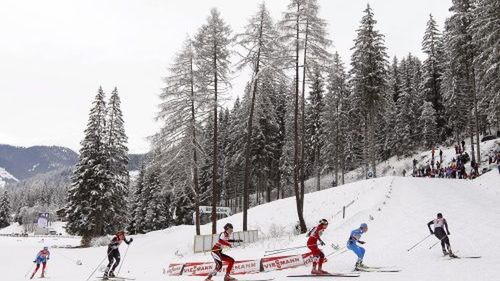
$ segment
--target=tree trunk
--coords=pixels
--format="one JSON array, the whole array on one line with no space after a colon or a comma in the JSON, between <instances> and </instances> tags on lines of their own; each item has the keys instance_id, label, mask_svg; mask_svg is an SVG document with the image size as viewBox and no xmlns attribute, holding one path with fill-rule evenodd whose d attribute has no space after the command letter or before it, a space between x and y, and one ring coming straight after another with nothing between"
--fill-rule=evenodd
<instances>
[{"instance_id":1,"label":"tree trunk","mask_svg":"<svg viewBox=\"0 0 500 281\"><path fill-rule=\"evenodd\" d=\"M339 141L340 127L339 108L339 98L341 97L337 97L336 106L336 125L335 144L335 158L334 156L335 162L335 185L338 185L339 181L338 180L338 170L340 158L340 154L339 149L340 145Z\"/></svg>"},{"instance_id":2,"label":"tree trunk","mask_svg":"<svg viewBox=\"0 0 500 281\"><path fill-rule=\"evenodd\" d=\"M477 107L476 82L475 84L475 74L474 67L472 67L472 89L474 105L475 126L476 141L477 159L476 163L479 165L481 161L480 145L479 136L479 119Z\"/></svg>"},{"instance_id":3,"label":"tree trunk","mask_svg":"<svg viewBox=\"0 0 500 281\"><path fill-rule=\"evenodd\" d=\"M300 228L301 233L305 233L307 229L303 216L303 213L301 193L299 191L299 176L300 172L299 161L299 138L298 133L299 93L299 34L300 30L299 21L300 3L297 6L296 31L296 37L295 78L295 91L294 114L294 189L296 200L296 204L299 222Z\"/></svg>"},{"instance_id":4,"label":"tree trunk","mask_svg":"<svg viewBox=\"0 0 500 281\"><path fill-rule=\"evenodd\" d=\"M307 61L307 57L308 37L309 19L306 20L305 37L304 43L303 74L302 86L301 99L301 139L300 144L301 142L300 166L300 182L301 204L302 209L301 212L303 213L304 202L305 186L305 142L305 91L306 79Z\"/></svg>"},{"instance_id":5,"label":"tree trunk","mask_svg":"<svg viewBox=\"0 0 500 281\"><path fill-rule=\"evenodd\" d=\"M368 132L369 130L370 140L370 158L372 169L373 177L375 178L377 174L376 171L376 156L375 158L376 151L374 133L374 110L373 105L370 109L369 125Z\"/></svg>"},{"instance_id":6,"label":"tree trunk","mask_svg":"<svg viewBox=\"0 0 500 281\"><path fill-rule=\"evenodd\" d=\"M198 165L196 143L196 126L195 113L194 98L195 100L194 93L194 81L193 62L192 57L190 62L191 82L191 128L192 134L191 138L192 150L192 182L194 191L195 199L194 197L195 205L195 215L196 235L201 235L200 226L199 201L199 192L198 169Z\"/></svg>"},{"instance_id":7,"label":"tree trunk","mask_svg":"<svg viewBox=\"0 0 500 281\"><path fill-rule=\"evenodd\" d=\"M321 189L320 181L321 171L320 162L319 164L320 150L318 146L317 150L316 161L316 182L317 190L320 191Z\"/></svg>"},{"instance_id":8,"label":"tree trunk","mask_svg":"<svg viewBox=\"0 0 500 281\"><path fill-rule=\"evenodd\" d=\"M218 88L217 59L217 45L214 41L214 49L213 66L214 74L214 107L213 109L214 113L213 146L213 158L212 181L212 210L211 214L212 228L212 234L217 234L217 213L216 213L218 194L217 178L218 168L218 145L217 141L218 137L218 127L217 108Z\"/></svg>"},{"instance_id":9,"label":"tree trunk","mask_svg":"<svg viewBox=\"0 0 500 281\"><path fill-rule=\"evenodd\" d=\"M243 209L243 230L246 231L247 230L248 216L248 210L249 204L248 199L248 195L250 176L251 162L250 164L251 152L251 148L253 125L253 119L255 103L255 99L257 90L258 82L258 78L260 67L260 58L262 43L263 19L263 10L261 14L261 19L259 29L259 48L257 52L257 56L256 67L254 73L254 77L250 110L250 111L247 123L247 132L245 150L245 159L244 182L244 190L243 194L244 198Z\"/></svg>"}]
</instances>

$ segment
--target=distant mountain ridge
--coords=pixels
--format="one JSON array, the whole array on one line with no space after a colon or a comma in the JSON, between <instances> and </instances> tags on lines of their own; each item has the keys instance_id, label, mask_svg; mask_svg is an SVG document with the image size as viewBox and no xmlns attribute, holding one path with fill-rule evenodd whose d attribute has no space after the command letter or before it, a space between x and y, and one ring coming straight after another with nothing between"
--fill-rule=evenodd
<instances>
[{"instance_id":1,"label":"distant mountain ridge","mask_svg":"<svg viewBox=\"0 0 500 281\"><path fill-rule=\"evenodd\" d=\"M79 154L68 148L57 146L42 146L22 147L0 144L0 168L3 168L6 172L20 181L28 179L38 175L61 169L61 168L74 167L78 162ZM137 170L144 156L143 154L130 154L129 170Z\"/></svg>"},{"instance_id":2,"label":"distant mountain ridge","mask_svg":"<svg viewBox=\"0 0 500 281\"><path fill-rule=\"evenodd\" d=\"M19 180L22 180L30 178L36 175L46 173L61 168L74 166L78 160L78 154L68 148L56 146L42 146L22 147L0 144L0 167L4 168L9 173Z\"/></svg>"}]
</instances>

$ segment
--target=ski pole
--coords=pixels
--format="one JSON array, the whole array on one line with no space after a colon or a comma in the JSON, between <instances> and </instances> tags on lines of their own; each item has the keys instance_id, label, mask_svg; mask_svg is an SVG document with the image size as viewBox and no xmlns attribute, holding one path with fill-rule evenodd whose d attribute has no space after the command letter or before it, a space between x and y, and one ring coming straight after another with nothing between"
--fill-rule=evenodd
<instances>
[{"instance_id":1,"label":"ski pole","mask_svg":"<svg viewBox=\"0 0 500 281\"><path fill-rule=\"evenodd\" d=\"M407 249L408 252L423 242L431 236L434 234L430 234L423 239L411 247L412 248Z\"/></svg>"},{"instance_id":2,"label":"ski pole","mask_svg":"<svg viewBox=\"0 0 500 281\"><path fill-rule=\"evenodd\" d=\"M122 261L118 270L118 274L119 276L123 263L124 265L125 259L126 258L130 245L127 245L127 246L123 259L123 261Z\"/></svg>"},{"instance_id":3,"label":"ski pole","mask_svg":"<svg viewBox=\"0 0 500 281\"><path fill-rule=\"evenodd\" d=\"M264 256L269 256L278 254L294 250L297 250L302 248L306 248L313 245L306 245L307 246L302 246L289 248L279 249L268 251L267 250ZM312 244L314 245L316 244Z\"/></svg>"},{"instance_id":4,"label":"ski pole","mask_svg":"<svg viewBox=\"0 0 500 281\"><path fill-rule=\"evenodd\" d=\"M68 260L72 261L76 263L76 265L82 265L82 261L79 259L77 260L73 258L67 256L67 255L60 253L62 252L57 252L57 254L63 257Z\"/></svg>"},{"instance_id":5,"label":"ski pole","mask_svg":"<svg viewBox=\"0 0 500 281\"><path fill-rule=\"evenodd\" d=\"M445 238L448 237L446 235L440 239L438 240L440 241L438 241L429 247L429 251L431 249L438 244Z\"/></svg>"},{"instance_id":6,"label":"ski pole","mask_svg":"<svg viewBox=\"0 0 500 281\"><path fill-rule=\"evenodd\" d=\"M107 257L107 256L102 259L102 260L92 272L85 281L91 280L90 279L93 275L98 269L105 260Z\"/></svg>"},{"instance_id":7,"label":"ski pole","mask_svg":"<svg viewBox=\"0 0 500 281\"><path fill-rule=\"evenodd\" d=\"M270 250L266 250L265 253L274 252L280 252L285 251L298 249L308 247L306 246L300 246L296 247L286 248L278 249Z\"/></svg>"},{"instance_id":8,"label":"ski pole","mask_svg":"<svg viewBox=\"0 0 500 281\"><path fill-rule=\"evenodd\" d=\"M318 244L309 244L311 245L300 246L288 248L277 249L271 250L266 250L265 253L274 252L282 252L290 250L300 249L301 248L305 248L311 246L315 246Z\"/></svg>"},{"instance_id":9,"label":"ski pole","mask_svg":"<svg viewBox=\"0 0 500 281\"><path fill-rule=\"evenodd\" d=\"M28 276L32 270L32 266L31 263L25 275L24 276L26 279Z\"/></svg>"},{"instance_id":10,"label":"ski pole","mask_svg":"<svg viewBox=\"0 0 500 281\"><path fill-rule=\"evenodd\" d=\"M333 256L337 256L342 254L348 251L349 250L345 247L342 248L336 251L334 251L326 256L327 257Z\"/></svg>"}]
</instances>

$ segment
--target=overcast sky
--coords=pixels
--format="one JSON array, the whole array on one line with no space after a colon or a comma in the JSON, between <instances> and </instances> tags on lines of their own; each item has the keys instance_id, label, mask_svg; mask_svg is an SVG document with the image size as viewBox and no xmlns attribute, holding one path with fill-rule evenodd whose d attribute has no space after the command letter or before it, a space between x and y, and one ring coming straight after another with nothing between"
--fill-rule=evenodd
<instances>
[{"instance_id":1,"label":"overcast sky","mask_svg":"<svg viewBox=\"0 0 500 281\"><path fill-rule=\"evenodd\" d=\"M134 153L146 152L149 147L146 137L152 135L158 127L153 119L157 110L158 96L163 86L162 77L166 76L166 68L188 34L193 35L199 26L205 22L211 7L218 7L223 17L236 33L241 31L250 15L255 14L259 0L128 0L42 0L0 0L0 143L24 146L38 145L62 145L78 151L92 101L100 84L108 94L116 85L120 93L130 151ZM378 29L385 35L389 56L403 56L410 52L422 58L421 42L428 16L431 12L442 30L452 0L370 0L370 4L374 11ZM367 2L363 0L319 0L321 7L321 16L328 20L330 36L334 43L334 49L340 53L344 61L348 61L356 30ZM279 19L289 0L267 0L266 3L275 20ZM247 78L241 76L235 79L232 96L241 95L242 86Z\"/></svg>"}]
</instances>

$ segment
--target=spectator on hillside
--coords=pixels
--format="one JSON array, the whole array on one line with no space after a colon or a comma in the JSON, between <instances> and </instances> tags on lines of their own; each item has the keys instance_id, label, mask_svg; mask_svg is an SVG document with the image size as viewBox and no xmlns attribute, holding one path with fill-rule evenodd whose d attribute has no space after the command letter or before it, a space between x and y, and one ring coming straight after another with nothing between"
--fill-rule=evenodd
<instances>
[{"instance_id":1,"label":"spectator on hillside","mask_svg":"<svg viewBox=\"0 0 500 281\"><path fill-rule=\"evenodd\" d=\"M497 165L499 173L500 173L500 152L499 150L496 154L496 159L495 161Z\"/></svg>"},{"instance_id":2,"label":"spectator on hillside","mask_svg":"<svg viewBox=\"0 0 500 281\"><path fill-rule=\"evenodd\" d=\"M460 154L460 150L458 145L453 146L455 147L455 151L457 155Z\"/></svg>"},{"instance_id":3,"label":"spectator on hillside","mask_svg":"<svg viewBox=\"0 0 500 281\"><path fill-rule=\"evenodd\" d=\"M479 176L479 163L474 160L474 163L471 162L471 166L473 170L474 170L477 176Z\"/></svg>"},{"instance_id":4,"label":"spectator on hillside","mask_svg":"<svg viewBox=\"0 0 500 281\"><path fill-rule=\"evenodd\" d=\"M435 153L435 149L433 146L431 154L432 156L432 160L434 160Z\"/></svg>"},{"instance_id":5,"label":"spectator on hillside","mask_svg":"<svg viewBox=\"0 0 500 281\"><path fill-rule=\"evenodd\" d=\"M447 167L446 172L446 178L452 178L452 169L451 167Z\"/></svg>"},{"instance_id":6,"label":"spectator on hillside","mask_svg":"<svg viewBox=\"0 0 500 281\"><path fill-rule=\"evenodd\" d=\"M474 179L479 176L479 174L475 169L471 169L470 175L469 177L470 179Z\"/></svg>"},{"instance_id":7,"label":"spectator on hillside","mask_svg":"<svg viewBox=\"0 0 500 281\"><path fill-rule=\"evenodd\" d=\"M443 160L443 152L440 148L439 156L440 154L440 161L442 164Z\"/></svg>"},{"instance_id":8,"label":"spectator on hillside","mask_svg":"<svg viewBox=\"0 0 500 281\"><path fill-rule=\"evenodd\" d=\"M404 168L402 172L403 176L404 178L406 175L406 171Z\"/></svg>"},{"instance_id":9,"label":"spectator on hillside","mask_svg":"<svg viewBox=\"0 0 500 281\"><path fill-rule=\"evenodd\" d=\"M466 151L465 150L465 141L463 140L461 141L462 147L462 152Z\"/></svg>"}]
</instances>

